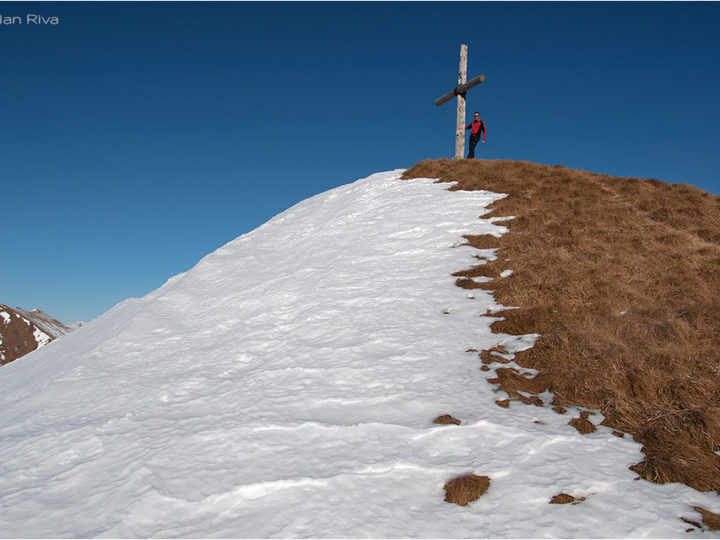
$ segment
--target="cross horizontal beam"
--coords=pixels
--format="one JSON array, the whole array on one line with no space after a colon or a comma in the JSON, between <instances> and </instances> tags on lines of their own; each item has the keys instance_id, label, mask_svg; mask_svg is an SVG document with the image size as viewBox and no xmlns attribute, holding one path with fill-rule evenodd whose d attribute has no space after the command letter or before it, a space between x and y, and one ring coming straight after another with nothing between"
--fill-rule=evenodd
<instances>
[{"instance_id":1,"label":"cross horizontal beam","mask_svg":"<svg viewBox=\"0 0 720 540\"><path fill-rule=\"evenodd\" d=\"M451 100L457 96L466 93L469 89L482 83L485 79L484 75L482 73L476 77L472 79L464 84L458 86L454 89L446 94L435 100L436 106L439 106Z\"/></svg>"}]
</instances>

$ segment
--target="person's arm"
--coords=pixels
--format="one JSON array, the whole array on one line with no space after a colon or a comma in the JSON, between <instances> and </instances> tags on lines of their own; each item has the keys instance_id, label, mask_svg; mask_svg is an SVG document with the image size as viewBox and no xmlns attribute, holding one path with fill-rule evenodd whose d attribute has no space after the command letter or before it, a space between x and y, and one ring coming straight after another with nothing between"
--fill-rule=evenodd
<instances>
[{"instance_id":1,"label":"person's arm","mask_svg":"<svg viewBox=\"0 0 720 540\"><path fill-rule=\"evenodd\" d=\"M466 130L471 129L472 125L473 124L470 124L465 127Z\"/></svg>"},{"instance_id":2,"label":"person's arm","mask_svg":"<svg viewBox=\"0 0 720 540\"><path fill-rule=\"evenodd\" d=\"M483 136L482 142L484 145L485 141L486 135L487 132L486 127L484 122L482 122L481 129Z\"/></svg>"}]
</instances>

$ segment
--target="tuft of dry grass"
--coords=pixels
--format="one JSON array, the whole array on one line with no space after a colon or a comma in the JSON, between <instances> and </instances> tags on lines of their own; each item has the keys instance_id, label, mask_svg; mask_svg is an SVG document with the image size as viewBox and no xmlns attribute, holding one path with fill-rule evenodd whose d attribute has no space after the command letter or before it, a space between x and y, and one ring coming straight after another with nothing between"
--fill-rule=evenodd
<instances>
[{"instance_id":1,"label":"tuft of dry grass","mask_svg":"<svg viewBox=\"0 0 720 540\"><path fill-rule=\"evenodd\" d=\"M587 434L596 431L596 426L588 420L588 416L593 413L586 411L582 411L579 418L574 418L569 421L568 424L576 429L579 433L583 434Z\"/></svg>"},{"instance_id":2,"label":"tuft of dry grass","mask_svg":"<svg viewBox=\"0 0 720 540\"><path fill-rule=\"evenodd\" d=\"M451 479L444 487L446 494L445 501L464 506L480 497L488 490L490 483L489 477L470 474Z\"/></svg>"},{"instance_id":3,"label":"tuft of dry grass","mask_svg":"<svg viewBox=\"0 0 720 540\"><path fill-rule=\"evenodd\" d=\"M549 502L549 504L578 504L586 500L586 497L576 498L568 494L560 493L560 494L553 496Z\"/></svg>"},{"instance_id":4,"label":"tuft of dry grass","mask_svg":"<svg viewBox=\"0 0 720 540\"><path fill-rule=\"evenodd\" d=\"M720 515L711 512L701 507L693 507L695 511L699 512L702 516L703 523L708 529L713 530L720 530Z\"/></svg>"},{"instance_id":5,"label":"tuft of dry grass","mask_svg":"<svg viewBox=\"0 0 720 540\"><path fill-rule=\"evenodd\" d=\"M460 425L461 421L455 418L450 415L441 415L433 420L433 423L440 424L449 424Z\"/></svg>"},{"instance_id":6,"label":"tuft of dry grass","mask_svg":"<svg viewBox=\"0 0 720 540\"><path fill-rule=\"evenodd\" d=\"M552 405L599 409L606 417L604 424L630 434L642 444L646 459L633 467L643 478L660 483L678 481L700 490L720 490L720 458L713 452L720 449L720 198L685 184L671 185L654 179L618 178L563 167L501 160L439 160L422 161L404 173L404 178L424 177L457 182L452 190L487 190L510 195L492 204L493 216L516 216L505 223L510 232L498 239L491 236L467 236L468 244L480 248L497 248L498 260L456 273L458 287L491 289L500 303L513 308L500 314L504 319L493 324L494 332L513 334L540 333L534 348L515 354L517 364L538 370L540 375L531 381L510 368L497 368L494 382L516 399L548 389L555 395ZM479 284L469 278L480 275L494 277L507 268L514 271L510 277ZM497 356L486 354L483 360L499 361Z\"/></svg>"}]
</instances>

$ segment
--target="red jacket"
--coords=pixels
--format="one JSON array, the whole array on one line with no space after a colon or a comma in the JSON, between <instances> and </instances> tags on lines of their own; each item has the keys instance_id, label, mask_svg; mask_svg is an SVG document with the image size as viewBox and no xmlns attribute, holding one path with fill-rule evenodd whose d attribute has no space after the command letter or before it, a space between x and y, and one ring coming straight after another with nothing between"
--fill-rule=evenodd
<instances>
[{"instance_id":1,"label":"red jacket","mask_svg":"<svg viewBox=\"0 0 720 540\"><path fill-rule=\"evenodd\" d=\"M480 121L473 121L471 124L467 125L465 129L472 129L471 134L475 135L481 132L483 136L483 142L485 141L486 133L486 127L483 121L479 120Z\"/></svg>"}]
</instances>

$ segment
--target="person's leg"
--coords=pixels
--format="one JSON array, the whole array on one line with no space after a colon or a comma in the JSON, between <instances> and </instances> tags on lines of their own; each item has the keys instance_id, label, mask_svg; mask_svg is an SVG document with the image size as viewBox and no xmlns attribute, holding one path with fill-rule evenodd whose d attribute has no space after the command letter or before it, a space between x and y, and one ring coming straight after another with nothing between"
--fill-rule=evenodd
<instances>
[{"instance_id":1,"label":"person's leg","mask_svg":"<svg viewBox=\"0 0 720 540\"><path fill-rule=\"evenodd\" d=\"M479 139L480 138L475 135L470 135L468 159L473 159L474 157L474 151Z\"/></svg>"}]
</instances>

